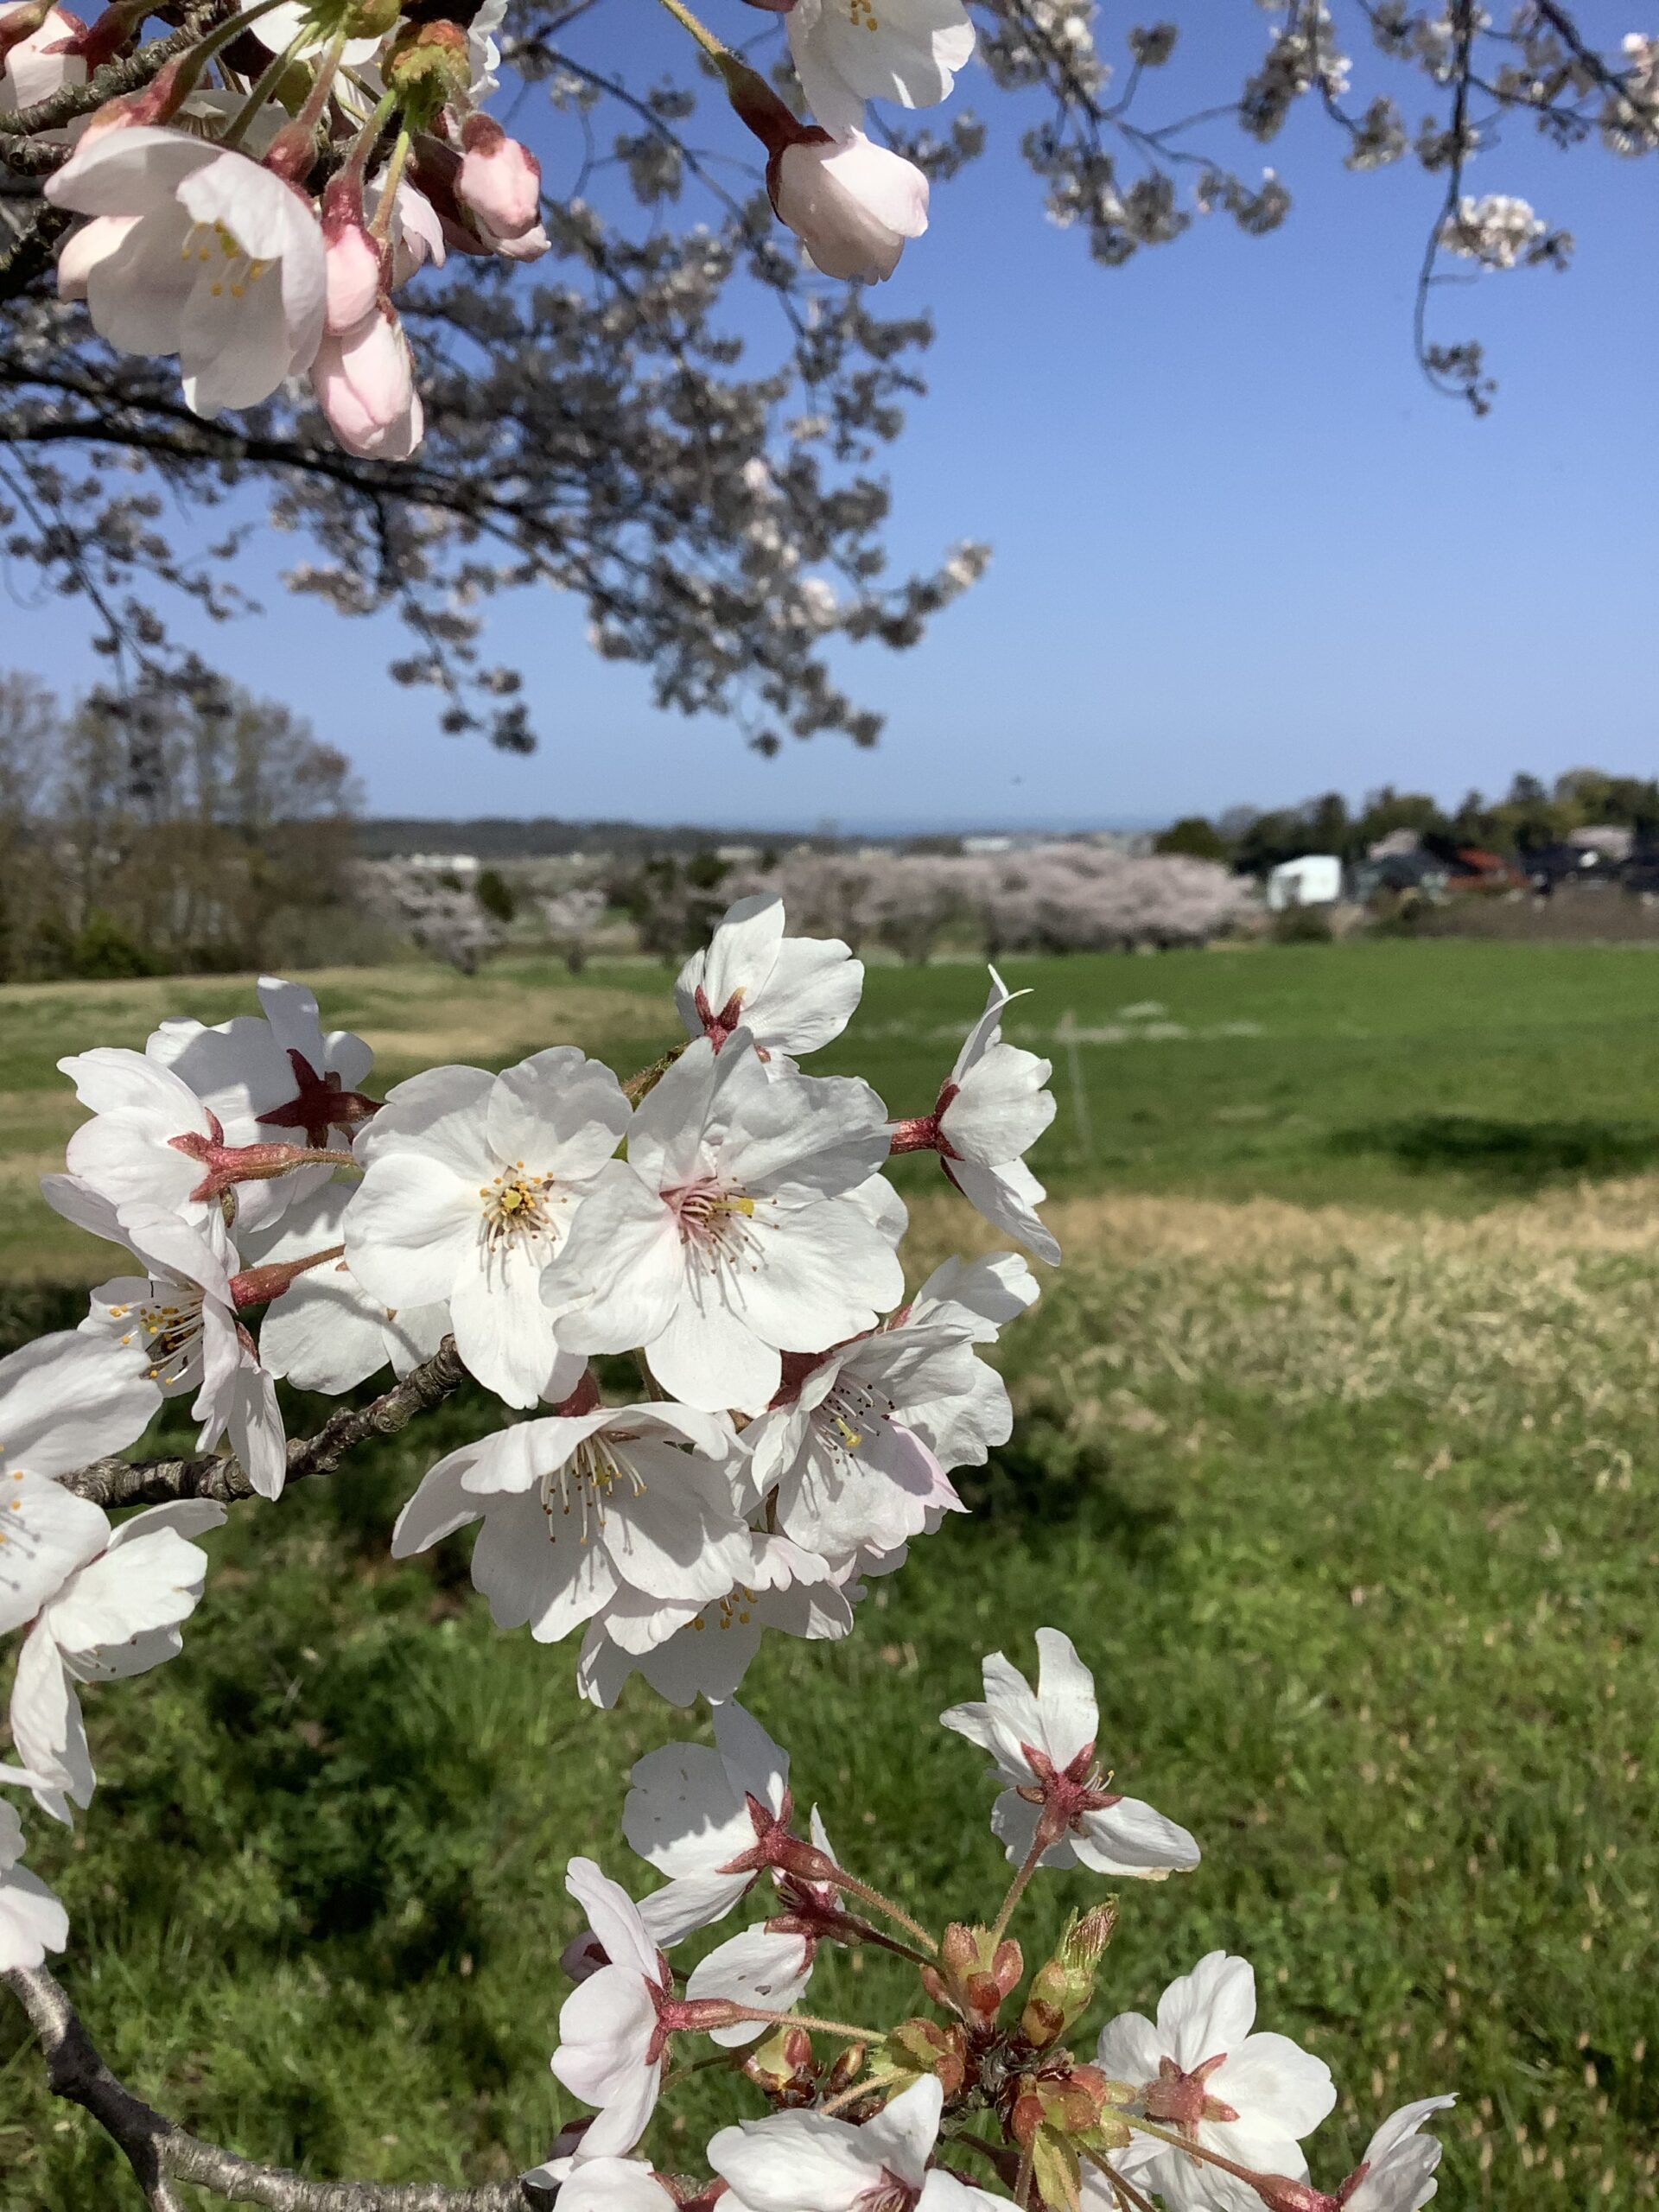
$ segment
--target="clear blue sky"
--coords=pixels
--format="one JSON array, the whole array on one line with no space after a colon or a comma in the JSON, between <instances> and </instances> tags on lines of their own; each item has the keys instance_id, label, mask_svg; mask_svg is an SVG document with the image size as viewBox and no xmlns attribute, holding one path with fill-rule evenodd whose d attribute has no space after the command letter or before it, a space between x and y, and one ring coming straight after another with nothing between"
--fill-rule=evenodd
<instances>
[{"instance_id":1,"label":"clear blue sky","mask_svg":"<svg viewBox=\"0 0 1659 2212\"><path fill-rule=\"evenodd\" d=\"M1442 334L1481 336L1501 391L1484 423L1421 385L1408 349L1412 283L1438 186L1412 165L1352 178L1330 129L1310 113L1241 162L1278 167L1297 202L1278 234L1252 241L1219 217L1117 272L1090 265L1081 234L1054 230L1016 150L1020 111L971 69L958 89L992 126L992 150L934 198L933 226L880 298L883 308L937 311L929 391L891 461L895 564L925 563L957 538L983 537L995 547L989 575L906 656L864 646L843 657L848 685L889 718L874 753L820 737L763 762L725 725L658 714L640 671L599 664L583 646L582 607L543 596L499 611L496 646L527 669L543 746L527 761L437 734L434 704L385 677L391 626L350 623L283 595L274 579L295 543L268 541L264 613L206 641L246 684L286 698L355 759L377 811L613 814L766 825L1069 824L1155 818L1390 781L1446 796L1588 761L1649 774L1658 768L1654 645L1659 532L1652 488L1654 372L1659 356L1659 164L1620 162L1592 148L1564 157L1519 130L1474 165L1471 189L1520 191L1580 238L1574 269L1482 276L1442 302ZM94 673L72 607L3 613L6 658L73 685ZM644 0L613 0L589 19L588 54L613 60L623 25L637 81L648 77L672 27L639 31ZM1211 99L1260 44L1262 17L1238 0L1186 87ZM1362 54L1357 85L1421 99ZM737 35L753 23L734 0L709 0L709 16ZM528 123L557 182L557 140ZM711 108L696 131L709 144L728 129Z\"/></svg>"}]
</instances>

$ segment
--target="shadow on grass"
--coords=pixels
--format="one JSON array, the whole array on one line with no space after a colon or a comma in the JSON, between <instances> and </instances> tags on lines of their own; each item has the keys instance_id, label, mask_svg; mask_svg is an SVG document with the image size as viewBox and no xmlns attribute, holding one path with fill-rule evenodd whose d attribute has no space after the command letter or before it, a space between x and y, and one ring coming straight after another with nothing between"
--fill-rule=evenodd
<instances>
[{"instance_id":1,"label":"shadow on grass","mask_svg":"<svg viewBox=\"0 0 1659 2212\"><path fill-rule=\"evenodd\" d=\"M1659 1124L1589 1119L1531 1121L1446 1112L1384 1120L1334 1132L1330 1148L1340 1155L1383 1155L1411 1172L1452 1170L1513 1189L1533 1189L1556 1180L1614 1177L1640 1173L1659 1165Z\"/></svg>"},{"instance_id":2,"label":"shadow on grass","mask_svg":"<svg viewBox=\"0 0 1659 2212\"><path fill-rule=\"evenodd\" d=\"M1020 1545L1030 1550L1065 1529L1104 1543L1128 1562L1135 1563L1161 1548L1175 1515L1168 1505L1136 1497L1115 1471L1109 1453L1095 1442L1080 1440L1062 1423L1037 1410L1026 1411L1011 1441L993 1451L984 1466L957 1469L950 1478L974 1518L973 1525L982 1540L1002 1546L1017 1528Z\"/></svg>"}]
</instances>

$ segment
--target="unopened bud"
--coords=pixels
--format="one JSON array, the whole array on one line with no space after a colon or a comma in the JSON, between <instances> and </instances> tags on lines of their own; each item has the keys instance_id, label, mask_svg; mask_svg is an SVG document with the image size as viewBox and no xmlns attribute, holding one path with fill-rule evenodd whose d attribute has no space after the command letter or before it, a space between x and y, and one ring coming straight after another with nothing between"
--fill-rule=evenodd
<instances>
[{"instance_id":1,"label":"unopened bud","mask_svg":"<svg viewBox=\"0 0 1659 2212\"><path fill-rule=\"evenodd\" d=\"M947 2097L957 2094L966 2079L966 2056L961 2030L954 2024L945 2027L918 2017L899 2023L889 2034L882 2048L880 2070L887 2078L901 2078L907 2082L931 2075L938 2080Z\"/></svg>"},{"instance_id":2,"label":"unopened bud","mask_svg":"<svg viewBox=\"0 0 1659 2212\"><path fill-rule=\"evenodd\" d=\"M477 113L468 117L461 130L462 158L456 182L457 197L485 231L496 242L518 238L537 225L540 205L541 174L539 161L521 143L508 137L493 118Z\"/></svg>"},{"instance_id":3,"label":"unopened bud","mask_svg":"<svg viewBox=\"0 0 1659 2212\"><path fill-rule=\"evenodd\" d=\"M837 2056L828 2076L828 2088L832 2094L851 2087L863 2070L867 2056L866 2047L860 2043L845 2047Z\"/></svg>"},{"instance_id":4,"label":"unopened bud","mask_svg":"<svg viewBox=\"0 0 1659 2212\"><path fill-rule=\"evenodd\" d=\"M752 2047L745 2055L741 2070L772 2098L789 2101L804 2093L810 2094L812 2087L812 2051L810 2036L798 2026L782 2027Z\"/></svg>"},{"instance_id":5,"label":"unopened bud","mask_svg":"<svg viewBox=\"0 0 1659 2212\"><path fill-rule=\"evenodd\" d=\"M1086 2008L1093 1994L1096 1968L1116 1924L1116 1910L1108 1904L1070 1921L1054 1955L1039 1967L1033 1978L1020 2021L1022 2031L1035 2048L1042 2050L1055 2043Z\"/></svg>"},{"instance_id":6,"label":"unopened bud","mask_svg":"<svg viewBox=\"0 0 1659 2212\"><path fill-rule=\"evenodd\" d=\"M930 1993L956 2010L966 2010L975 2019L988 2024L995 2020L1004 1999L1018 1985L1024 1973L1023 1958L1019 1944L1008 1937L996 1942L984 1927L953 1923L946 1929L941 1946L941 1960L954 1983L956 1994L944 2000L930 1987Z\"/></svg>"}]
</instances>

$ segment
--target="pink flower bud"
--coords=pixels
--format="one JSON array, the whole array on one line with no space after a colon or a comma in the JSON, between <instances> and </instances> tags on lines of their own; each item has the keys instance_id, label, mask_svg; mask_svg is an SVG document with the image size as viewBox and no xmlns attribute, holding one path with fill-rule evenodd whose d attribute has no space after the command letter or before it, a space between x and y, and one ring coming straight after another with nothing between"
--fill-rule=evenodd
<instances>
[{"instance_id":1,"label":"pink flower bud","mask_svg":"<svg viewBox=\"0 0 1659 2212\"><path fill-rule=\"evenodd\" d=\"M362 222L347 219L335 226L325 214L326 329L331 336L342 336L354 330L373 312L379 293L380 253Z\"/></svg>"},{"instance_id":2,"label":"pink flower bud","mask_svg":"<svg viewBox=\"0 0 1659 2212\"><path fill-rule=\"evenodd\" d=\"M326 334L311 371L312 389L338 442L355 455L393 461L406 460L418 446L423 431L423 409L415 385L413 359L400 321L385 302L356 329L344 335Z\"/></svg>"},{"instance_id":3,"label":"pink flower bud","mask_svg":"<svg viewBox=\"0 0 1659 2212\"><path fill-rule=\"evenodd\" d=\"M495 242L519 238L537 223L541 175L538 160L521 143L508 137L498 123L484 113L469 115L461 131L462 158L456 183L457 198Z\"/></svg>"},{"instance_id":4,"label":"pink flower bud","mask_svg":"<svg viewBox=\"0 0 1659 2212\"><path fill-rule=\"evenodd\" d=\"M892 276L906 241L927 229L928 181L918 168L856 132L839 141L821 130L810 129L772 154L767 167L767 188L777 216L801 238L815 266L828 276L872 283Z\"/></svg>"}]
</instances>

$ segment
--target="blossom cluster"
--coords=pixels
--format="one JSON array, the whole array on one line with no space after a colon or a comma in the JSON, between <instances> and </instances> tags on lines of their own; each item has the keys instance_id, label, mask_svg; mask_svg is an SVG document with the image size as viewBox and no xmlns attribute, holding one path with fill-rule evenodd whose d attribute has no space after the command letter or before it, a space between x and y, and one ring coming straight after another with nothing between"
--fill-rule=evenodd
<instances>
[{"instance_id":1,"label":"blossom cluster","mask_svg":"<svg viewBox=\"0 0 1659 2212\"><path fill-rule=\"evenodd\" d=\"M50 137L67 153L44 185L53 206L80 219L58 254L59 296L85 302L99 335L124 353L178 358L186 405L201 416L260 405L289 380L304 378L336 441L354 456L406 461L424 432L413 356L394 297L423 267L456 254L529 263L549 251L538 159L488 114L506 0L488 0L465 22L399 8L398 0L252 0L155 70L149 81L73 114ZM927 177L864 133L866 102L875 98L916 108L943 101L975 44L962 0L785 0L790 54L817 122L807 124L674 0L671 8L717 62L736 111L765 143L772 206L827 276L871 282L890 276L906 242L926 228ZM118 0L90 27L51 0L21 0L0 11L0 113L48 115L133 36L132 10Z\"/></svg>"},{"instance_id":2,"label":"blossom cluster","mask_svg":"<svg viewBox=\"0 0 1659 2212\"><path fill-rule=\"evenodd\" d=\"M927 1924L843 1864L815 1806L802 1832L786 1754L738 1703L715 1707L712 1744L675 1742L636 1764L621 1820L626 1842L664 1881L639 1900L588 1858L571 1860L566 1886L588 1923L563 1959L577 1986L562 2007L553 2072L593 2112L567 2126L549 2161L524 2178L556 2188L566 2212L653 2212L726 2196L737 2212L985 2212L1007 2202L1086 2212L1415 2212L1434 2196L1440 2145L1424 2124L1454 2100L1435 2095L1408 2104L1377 2127L1359 2164L1328 2192L1313 2183L1305 2144L1332 2111L1338 2094L1328 2065L1280 2031L1257 2030L1255 1978L1248 1960L1216 1949L1169 1983L1153 2018L1122 2011L1099 2028L1092 2051L1075 2047L1103 1976L1119 1906L1110 1897L1071 1916L1053 1952L1031 1972L1014 1928L1028 1886L1042 1870L1079 1866L1114 1882L1160 1880L1196 1869L1200 1853L1190 1834L1150 1806L1116 1791L1098 1760L1099 1712L1093 1678L1067 1636L1040 1628L1035 1687L999 1651L983 1660L984 1697L943 1713L943 1725L988 1752L999 1789L991 1825L1015 1872L994 1921ZM659 2174L639 2151L659 2101L694 2067L742 2075L770 2109L718 2130L706 2145L711 2180ZM875 1947L913 1968L920 2008L889 2025L838 2020L802 2009L823 1946ZM747 1904L753 1921L682 1969L669 1954Z\"/></svg>"},{"instance_id":3,"label":"blossom cluster","mask_svg":"<svg viewBox=\"0 0 1659 2212\"><path fill-rule=\"evenodd\" d=\"M502 1071L441 1065L372 1096L370 1047L349 1032L325 1033L308 989L265 978L258 1012L219 1024L165 1020L140 1051L99 1046L60 1062L87 1114L42 1190L62 1217L120 1249L119 1272L93 1290L85 1321L0 1362L0 1632L24 1630L10 1706L17 1781L60 1820L95 1789L76 1685L139 1672L175 1654L207 1570L194 1537L222 1518L222 1506L194 1496L156 1505L119 1523L62 1478L136 1441L164 1400L188 1400L203 1453L227 1443L254 1494L279 1497L289 1462L278 1382L339 1396L387 1367L404 1377L445 1347L503 1404L502 1425L432 1465L395 1523L392 1552L407 1557L478 1522L470 1572L498 1623L548 1643L581 1633L577 1681L589 1700L608 1706L633 1672L677 1703L731 1697L767 1627L807 1639L844 1637L868 1580L899 1568L910 1542L962 1509L950 1472L983 1461L1013 1426L1006 1386L982 1354L1039 1294L1020 1252L944 1263L909 1296L899 1255L907 1211L882 1172L893 1152L934 1151L949 1180L994 1227L1050 1264L1059 1249L1035 1211L1045 1193L1023 1157L1053 1116L1048 1063L1001 1037L1008 992L993 970L990 995L927 1112L897 1120L861 1079L803 1074L798 1062L840 1036L860 1001L864 971L842 942L785 936L782 902L765 894L738 902L677 978L686 1042L626 1084L573 1045L555 1045Z\"/></svg>"}]
</instances>

